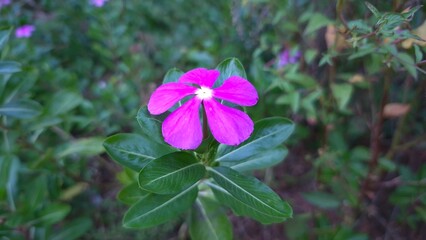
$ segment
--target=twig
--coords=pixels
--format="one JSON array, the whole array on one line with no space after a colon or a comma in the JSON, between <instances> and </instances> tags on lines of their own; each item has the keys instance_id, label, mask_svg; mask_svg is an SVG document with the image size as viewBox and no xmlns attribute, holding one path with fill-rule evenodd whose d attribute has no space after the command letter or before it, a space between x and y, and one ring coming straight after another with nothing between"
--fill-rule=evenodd
<instances>
[{"instance_id":1,"label":"twig","mask_svg":"<svg viewBox=\"0 0 426 240\"><path fill-rule=\"evenodd\" d=\"M370 144L370 148L372 152L371 154L371 158L369 162L368 172L366 177L362 185L361 192L361 197L366 195L370 187L372 176L374 173L378 164L379 157L380 153L380 135L382 128L384 120L384 108L388 100L391 78L390 79L391 74L391 70L387 68L385 71L383 93L381 100L379 112L377 114L377 118L372 125L371 137Z\"/></svg>"}]
</instances>

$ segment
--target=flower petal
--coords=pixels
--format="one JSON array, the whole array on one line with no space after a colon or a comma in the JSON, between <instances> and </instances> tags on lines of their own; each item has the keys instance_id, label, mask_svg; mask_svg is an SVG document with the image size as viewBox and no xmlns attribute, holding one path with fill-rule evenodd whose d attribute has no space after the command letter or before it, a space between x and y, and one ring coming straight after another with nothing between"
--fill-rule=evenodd
<instances>
[{"instance_id":1,"label":"flower petal","mask_svg":"<svg viewBox=\"0 0 426 240\"><path fill-rule=\"evenodd\" d=\"M185 97L189 95L194 94L197 88L180 83L168 83L161 86L155 90L150 99L148 103L148 109L151 114L156 115L163 113L169 109L179 101Z\"/></svg>"},{"instance_id":2,"label":"flower petal","mask_svg":"<svg viewBox=\"0 0 426 240\"><path fill-rule=\"evenodd\" d=\"M256 104L258 100L258 95L256 90L254 86L247 80L243 78L237 76L233 76L224 81L222 86L214 90L214 97L221 99L243 106L252 106Z\"/></svg>"},{"instance_id":3,"label":"flower petal","mask_svg":"<svg viewBox=\"0 0 426 240\"><path fill-rule=\"evenodd\" d=\"M177 109L167 117L163 123L162 128L162 133L166 142L175 147L182 149L195 149L201 144L203 136L199 113L199 108L202 101L194 97Z\"/></svg>"},{"instance_id":4,"label":"flower petal","mask_svg":"<svg viewBox=\"0 0 426 240\"><path fill-rule=\"evenodd\" d=\"M206 113L209 126L212 133L215 139L221 143L229 145L237 145L246 140L250 136L254 129L254 125L252 121L247 114L239 110L223 105L219 103L215 100L211 100L203 102Z\"/></svg>"},{"instance_id":5,"label":"flower petal","mask_svg":"<svg viewBox=\"0 0 426 240\"><path fill-rule=\"evenodd\" d=\"M203 68L196 68L185 73L179 78L178 82L181 83L187 83L196 84L200 86L203 86L211 88L214 84L217 78L219 77L220 73L218 70L210 70Z\"/></svg>"}]
</instances>

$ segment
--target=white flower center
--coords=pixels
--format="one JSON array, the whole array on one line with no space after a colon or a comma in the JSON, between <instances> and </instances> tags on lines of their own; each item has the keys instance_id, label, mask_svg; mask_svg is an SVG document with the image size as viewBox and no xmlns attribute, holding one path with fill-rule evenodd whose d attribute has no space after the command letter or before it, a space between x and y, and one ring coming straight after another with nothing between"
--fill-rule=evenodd
<instances>
[{"instance_id":1,"label":"white flower center","mask_svg":"<svg viewBox=\"0 0 426 240\"><path fill-rule=\"evenodd\" d=\"M208 100L212 98L213 94L213 90L207 87L202 87L198 89L195 93L199 99L204 100Z\"/></svg>"}]
</instances>

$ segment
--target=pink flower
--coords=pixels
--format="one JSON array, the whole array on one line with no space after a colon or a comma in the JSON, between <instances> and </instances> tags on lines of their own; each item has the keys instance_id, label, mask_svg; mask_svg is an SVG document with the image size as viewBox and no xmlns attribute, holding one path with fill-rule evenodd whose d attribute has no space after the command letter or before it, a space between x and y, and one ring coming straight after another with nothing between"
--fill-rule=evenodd
<instances>
[{"instance_id":1,"label":"pink flower","mask_svg":"<svg viewBox=\"0 0 426 240\"><path fill-rule=\"evenodd\" d=\"M243 78L238 76L232 76L225 80L221 87L216 88L212 88L220 73L218 70L210 70L203 68L198 68L187 72L180 77L178 82L166 83L155 90L150 99L148 105L148 109L151 114L156 115L164 113L178 102L186 97L190 96L189 100L169 115L164 121L162 127L162 133L166 142L175 147L182 149L195 149L201 144L203 137L202 127L200 119L200 108L202 104L211 133L218 142L229 145L237 145L244 141L250 136L253 131L253 123L247 114L239 110L224 105L218 101L219 99L243 106L252 106L256 104L258 99L258 95L255 88L250 82Z\"/></svg>"},{"instance_id":2,"label":"pink flower","mask_svg":"<svg viewBox=\"0 0 426 240\"><path fill-rule=\"evenodd\" d=\"M35 29L36 28L32 25L24 25L22 26L17 28L15 32L15 36L18 38L29 38L32 34L32 33Z\"/></svg>"},{"instance_id":3,"label":"pink flower","mask_svg":"<svg viewBox=\"0 0 426 240\"><path fill-rule=\"evenodd\" d=\"M91 4L97 7L101 7L109 0L90 0L90 4Z\"/></svg>"}]
</instances>

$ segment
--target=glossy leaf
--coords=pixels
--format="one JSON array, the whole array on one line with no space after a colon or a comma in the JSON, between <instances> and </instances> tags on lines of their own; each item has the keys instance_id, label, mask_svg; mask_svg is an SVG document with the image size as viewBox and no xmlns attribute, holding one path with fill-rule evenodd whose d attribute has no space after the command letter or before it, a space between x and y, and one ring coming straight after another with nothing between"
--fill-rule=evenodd
<instances>
[{"instance_id":1,"label":"glossy leaf","mask_svg":"<svg viewBox=\"0 0 426 240\"><path fill-rule=\"evenodd\" d=\"M34 117L40 114L41 110L41 108L40 104L34 101L30 100L19 100L21 101L10 102L2 106L0 106L0 115L1 115L22 119L29 119Z\"/></svg>"},{"instance_id":2,"label":"glossy leaf","mask_svg":"<svg viewBox=\"0 0 426 240\"><path fill-rule=\"evenodd\" d=\"M90 137L92 138L78 139L68 144L56 155L60 158L68 156L68 155L77 154L84 156L92 156L100 154L104 152L104 148L102 147L103 139L98 137Z\"/></svg>"},{"instance_id":3,"label":"glossy leaf","mask_svg":"<svg viewBox=\"0 0 426 240\"><path fill-rule=\"evenodd\" d=\"M149 228L166 222L177 217L192 206L197 196L198 192L197 183L189 188L175 195L161 195L151 194L141 200L131 207L126 213L123 220L124 227L131 228Z\"/></svg>"},{"instance_id":4,"label":"glossy leaf","mask_svg":"<svg viewBox=\"0 0 426 240\"><path fill-rule=\"evenodd\" d=\"M21 64L17 62L11 61L0 61L0 74L10 74L15 73L21 71Z\"/></svg>"},{"instance_id":5,"label":"glossy leaf","mask_svg":"<svg viewBox=\"0 0 426 240\"><path fill-rule=\"evenodd\" d=\"M148 137L135 134L128 134L117 134L107 138L103 144L108 154L116 161L120 164L129 168L135 171L139 171L152 160L161 156L165 154L170 153L176 151L176 150L166 145L155 142L148 138Z\"/></svg>"},{"instance_id":6,"label":"glossy leaf","mask_svg":"<svg viewBox=\"0 0 426 240\"><path fill-rule=\"evenodd\" d=\"M138 183L135 182L131 184L127 186L126 186L118 193L117 198L122 202L129 205L134 204L144 198L148 196L150 193L141 189Z\"/></svg>"},{"instance_id":7,"label":"glossy leaf","mask_svg":"<svg viewBox=\"0 0 426 240\"><path fill-rule=\"evenodd\" d=\"M155 116L150 114L147 109L147 106L144 106L139 109L137 116L137 120L139 124L142 129L142 134L159 143L165 144L164 139L162 135L162 123L164 119L164 115Z\"/></svg>"},{"instance_id":8,"label":"glossy leaf","mask_svg":"<svg viewBox=\"0 0 426 240\"><path fill-rule=\"evenodd\" d=\"M216 161L220 162L225 161L241 161L253 156L261 153L270 149L278 146L284 142L291 134L294 130L294 124L289 120L284 118L276 117L271 118L267 118L259 121L255 123L254 130L250 138L238 146L219 145L217 154L215 162Z\"/></svg>"},{"instance_id":9,"label":"glossy leaf","mask_svg":"<svg viewBox=\"0 0 426 240\"><path fill-rule=\"evenodd\" d=\"M232 239L232 225L227 217L226 213L217 202L212 199L205 197L198 197L192 209L189 221L189 232L192 239L213 240L228 240Z\"/></svg>"},{"instance_id":10,"label":"glossy leaf","mask_svg":"<svg viewBox=\"0 0 426 240\"><path fill-rule=\"evenodd\" d=\"M248 216L264 224L281 222L292 216L292 208L284 201L270 188L254 177L243 175L232 169L225 167L216 167L214 168L209 168L208 171L220 188L212 187L214 193L218 200L232 208L237 215L243 215Z\"/></svg>"},{"instance_id":11,"label":"glossy leaf","mask_svg":"<svg viewBox=\"0 0 426 240\"><path fill-rule=\"evenodd\" d=\"M205 175L205 167L191 154L183 152L177 152L168 154L154 160L147 164L141 171L139 175L139 184L142 189L158 194L172 194L180 192L197 182Z\"/></svg>"},{"instance_id":12,"label":"glossy leaf","mask_svg":"<svg viewBox=\"0 0 426 240\"><path fill-rule=\"evenodd\" d=\"M221 166L227 166L231 168L240 172L245 172L254 170L263 169L274 166L284 160L288 153L288 150L283 147L276 147L278 148L271 149L253 156L245 160L238 162L221 162L224 164Z\"/></svg>"},{"instance_id":13,"label":"glossy leaf","mask_svg":"<svg viewBox=\"0 0 426 240\"><path fill-rule=\"evenodd\" d=\"M176 68L173 68L168 71L163 79L163 84L173 82L177 82L180 77L184 74L184 72Z\"/></svg>"},{"instance_id":14,"label":"glossy leaf","mask_svg":"<svg viewBox=\"0 0 426 240\"><path fill-rule=\"evenodd\" d=\"M214 89L222 85L225 80L232 76L239 76L244 78L247 79L246 73L244 68L240 61L236 58L228 58L221 62L216 68L220 72L220 76L219 77L216 81L214 85Z\"/></svg>"}]
</instances>

